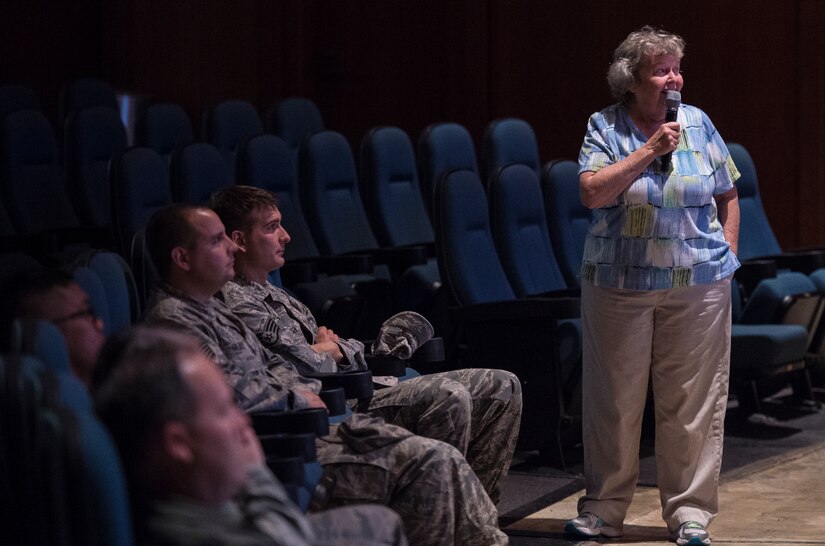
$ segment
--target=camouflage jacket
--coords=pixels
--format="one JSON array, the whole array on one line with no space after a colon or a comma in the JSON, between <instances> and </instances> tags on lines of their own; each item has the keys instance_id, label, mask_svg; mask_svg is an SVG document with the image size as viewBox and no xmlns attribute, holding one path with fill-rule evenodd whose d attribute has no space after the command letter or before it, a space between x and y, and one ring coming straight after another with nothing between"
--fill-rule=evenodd
<instances>
[{"instance_id":1,"label":"camouflage jacket","mask_svg":"<svg viewBox=\"0 0 825 546\"><path fill-rule=\"evenodd\" d=\"M302 373L306 374L367 369L364 357L364 345L359 341L352 339L340 339L338 343L345 360L337 364L329 354L316 352L311 346L314 342L318 326L310 310L302 303L283 290L268 282L261 284L238 278L225 284L222 292L227 306L235 315L243 320L250 330L254 332L265 348L289 361Z\"/></svg>"},{"instance_id":2,"label":"camouflage jacket","mask_svg":"<svg viewBox=\"0 0 825 546\"><path fill-rule=\"evenodd\" d=\"M268 353L242 321L232 314L220 300L212 297L208 303L200 302L163 283L155 292L144 319L148 324L167 325L186 332L198 339L205 353L212 358L224 370L230 385L234 388L236 399L241 408L247 411L262 411L306 408L308 404L299 391L309 390L317 394L320 390L320 381L302 377L294 366L279 356Z\"/></svg>"}]
</instances>

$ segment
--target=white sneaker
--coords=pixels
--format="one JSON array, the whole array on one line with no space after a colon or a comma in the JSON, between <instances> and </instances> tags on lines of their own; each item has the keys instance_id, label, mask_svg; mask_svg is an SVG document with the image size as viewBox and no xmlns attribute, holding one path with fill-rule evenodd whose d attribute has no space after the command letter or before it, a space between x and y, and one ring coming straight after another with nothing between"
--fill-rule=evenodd
<instances>
[{"instance_id":1,"label":"white sneaker","mask_svg":"<svg viewBox=\"0 0 825 546\"><path fill-rule=\"evenodd\" d=\"M678 546L708 546L712 543L705 526L695 521L689 521L683 523L673 535Z\"/></svg>"},{"instance_id":2,"label":"white sneaker","mask_svg":"<svg viewBox=\"0 0 825 546\"><path fill-rule=\"evenodd\" d=\"M605 521L595 514L591 512L584 512L579 516L566 522L565 532L570 534L587 537L593 537L602 536L612 538L621 537L623 534L623 529L610 526Z\"/></svg>"}]
</instances>

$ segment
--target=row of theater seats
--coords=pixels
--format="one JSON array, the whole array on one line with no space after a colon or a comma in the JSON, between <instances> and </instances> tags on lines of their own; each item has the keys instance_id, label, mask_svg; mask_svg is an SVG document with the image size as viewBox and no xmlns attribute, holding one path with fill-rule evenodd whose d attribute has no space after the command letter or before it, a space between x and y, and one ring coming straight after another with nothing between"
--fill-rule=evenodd
<instances>
[{"instance_id":1,"label":"row of theater seats","mask_svg":"<svg viewBox=\"0 0 825 546\"><path fill-rule=\"evenodd\" d=\"M454 366L488 364L516 371L529 386L525 412L535 423L526 425L523 444L556 453L568 429L575 436L580 327L574 312L579 264L591 213L578 200L577 164L569 159L541 163L535 133L526 121L510 118L492 121L483 135L480 161L470 133L458 123L436 123L423 130L415 147L404 130L379 126L364 135L357 155L342 134L325 130L321 115L311 101L295 98L272 110L266 129L279 131L283 138L265 132L257 111L248 101L230 100L213 107L203 119L205 142L191 142L191 122L180 107L171 103L149 106L137 125L140 145L112 156L106 176L115 246L129 260L144 299L153 275L140 246L140 230L158 206L177 200L203 202L214 189L236 182L264 187L278 193L285 224L292 236L283 273L284 283L311 307L320 321L356 338L373 336L379 321L395 308L422 311L451 342L450 360ZM800 367L789 363L810 361L810 343L801 353L774 330L763 328L757 337L735 337L743 329L736 327L734 343L734 375L750 387L758 376ZM744 175L739 185L743 217L740 257L750 258L753 222L766 224L751 159L740 145L731 144L731 152ZM512 299L516 316L548 319L537 338L545 342L547 331L556 350L542 357L520 321L502 322L490 309ZM479 250L481 211L489 213L493 238L487 250L500 261L501 275L486 265L464 273L462 267L475 261L465 253ZM475 210L467 205L482 197L488 201L450 247L446 228ZM478 197L461 195L454 211L435 206L446 202L445 179L474 190ZM753 274L742 282L747 295L757 286ZM772 352L755 352L756 340L771 344ZM519 301L538 295L546 301L524 304ZM559 302L548 306L548 292ZM484 271L485 277L473 280L473 274Z\"/></svg>"}]
</instances>

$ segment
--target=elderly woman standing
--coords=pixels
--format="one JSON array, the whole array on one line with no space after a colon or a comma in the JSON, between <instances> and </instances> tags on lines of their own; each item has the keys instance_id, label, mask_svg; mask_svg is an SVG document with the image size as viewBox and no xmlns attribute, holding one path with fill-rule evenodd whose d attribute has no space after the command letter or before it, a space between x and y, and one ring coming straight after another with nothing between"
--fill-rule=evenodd
<instances>
[{"instance_id":1,"label":"elderly woman standing","mask_svg":"<svg viewBox=\"0 0 825 546\"><path fill-rule=\"evenodd\" d=\"M685 46L681 37L648 26L628 35L616 50L607 77L617 103L591 116L579 158L581 199L594 213L586 242L581 273L584 340L584 427L586 494L578 501L579 516L567 522L566 531L576 535L621 537L623 522L634 492L639 470L638 453L643 412L650 377L655 399L657 477L665 523L679 545L711 544L706 528L718 511L718 479L721 465L724 418L728 391L731 309L730 278L739 264L736 255L739 213L735 181L739 176L725 145L709 118L699 108L677 103L676 121L666 120L668 91L682 91L683 81L680 65Z\"/></svg>"}]
</instances>

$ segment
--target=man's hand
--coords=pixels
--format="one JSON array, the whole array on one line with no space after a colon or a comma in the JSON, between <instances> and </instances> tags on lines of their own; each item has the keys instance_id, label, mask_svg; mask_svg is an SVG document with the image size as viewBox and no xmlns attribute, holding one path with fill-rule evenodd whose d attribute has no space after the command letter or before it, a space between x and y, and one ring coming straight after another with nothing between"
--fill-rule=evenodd
<instances>
[{"instance_id":1,"label":"man's hand","mask_svg":"<svg viewBox=\"0 0 825 546\"><path fill-rule=\"evenodd\" d=\"M323 326L318 328L316 334L315 343L311 345L312 349L319 353L326 353L330 355L336 363L340 363L344 358L344 356L337 344L339 337L334 331Z\"/></svg>"},{"instance_id":2,"label":"man's hand","mask_svg":"<svg viewBox=\"0 0 825 546\"><path fill-rule=\"evenodd\" d=\"M320 326L316 333L315 339L316 343L322 343L328 341L335 342L339 342L339 336L332 330L324 326Z\"/></svg>"},{"instance_id":3,"label":"man's hand","mask_svg":"<svg viewBox=\"0 0 825 546\"><path fill-rule=\"evenodd\" d=\"M309 408L320 408L327 409L327 407L323 401L318 395L311 391L307 390L300 389L295 389L294 391L297 395L302 397L307 403Z\"/></svg>"}]
</instances>

